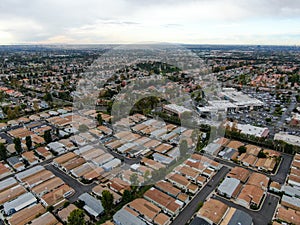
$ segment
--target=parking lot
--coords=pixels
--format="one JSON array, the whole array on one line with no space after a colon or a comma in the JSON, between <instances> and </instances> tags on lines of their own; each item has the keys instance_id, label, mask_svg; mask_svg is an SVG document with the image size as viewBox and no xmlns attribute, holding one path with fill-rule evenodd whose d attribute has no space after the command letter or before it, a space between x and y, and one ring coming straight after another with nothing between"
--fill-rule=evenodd
<instances>
[{"instance_id":1,"label":"parking lot","mask_svg":"<svg viewBox=\"0 0 300 225\"><path fill-rule=\"evenodd\" d=\"M270 137L273 137L276 132L283 131L287 131L295 135L300 135L299 129L289 126L288 122L290 117L293 110L297 105L295 97L295 94L291 94L287 93L276 96L276 95L269 92L264 92L262 91L256 92L256 90L252 88L246 88L242 91L252 97L256 98L265 103L264 107L251 111L246 109L242 109L237 112L228 112L228 118L232 119L244 124L250 124L262 127L268 127L270 132Z\"/></svg>"}]
</instances>

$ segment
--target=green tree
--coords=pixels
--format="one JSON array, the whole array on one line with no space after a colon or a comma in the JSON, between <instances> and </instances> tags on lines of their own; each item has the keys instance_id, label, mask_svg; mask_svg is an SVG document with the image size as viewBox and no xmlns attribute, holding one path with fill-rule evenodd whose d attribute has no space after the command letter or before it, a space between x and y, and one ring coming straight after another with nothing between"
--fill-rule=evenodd
<instances>
[{"instance_id":1,"label":"green tree","mask_svg":"<svg viewBox=\"0 0 300 225\"><path fill-rule=\"evenodd\" d=\"M151 175L150 171L148 170L146 170L143 177L144 177L145 182L148 181Z\"/></svg>"},{"instance_id":2,"label":"green tree","mask_svg":"<svg viewBox=\"0 0 300 225\"><path fill-rule=\"evenodd\" d=\"M0 160L5 160L7 157L7 151L5 145L2 143L0 143Z\"/></svg>"},{"instance_id":3,"label":"green tree","mask_svg":"<svg viewBox=\"0 0 300 225\"><path fill-rule=\"evenodd\" d=\"M46 142L46 143L50 143L52 140L51 130L48 130L44 132L44 138Z\"/></svg>"},{"instance_id":4,"label":"green tree","mask_svg":"<svg viewBox=\"0 0 300 225\"><path fill-rule=\"evenodd\" d=\"M84 124L81 124L79 127L79 131L81 132L85 132L88 131L89 128Z\"/></svg>"},{"instance_id":5,"label":"green tree","mask_svg":"<svg viewBox=\"0 0 300 225\"><path fill-rule=\"evenodd\" d=\"M267 156L263 151L262 149L258 154L257 157L260 158L266 158Z\"/></svg>"},{"instance_id":6,"label":"green tree","mask_svg":"<svg viewBox=\"0 0 300 225\"><path fill-rule=\"evenodd\" d=\"M52 102L53 100L51 93L50 94L49 92L45 94L43 98L46 102Z\"/></svg>"},{"instance_id":7,"label":"green tree","mask_svg":"<svg viewBox=\"0 0 300 225\"><path fill-rule=\"evenodd\" d=\"M9 107L7 110L7 116L9 120L15 119L16 118L13 110Z\"/></svg>"},{"instance_id":8,"label":"green tree","mask_svg":"<svg viewBox=\"0 0 300 225\"><path fill-rule=\"evenodd\" d=\"M133 197L132 192L128 190L125 190L123 194L123 197L122 198L123 202L127 203L128 202L132 201Z\"/></svg>"},{"instance_id":9,"label":"green tree","mask_svg":"<svg viewBox=\"0 0 300 225\"><path fill-rule=\"evenodd\" d=\"M15 116L15 118L18 118L20 115L20 106L18 105L19 106L15 106L13 112Z\"/></svg>"},{"instance_id":10,"label":"green tree","mask_svg":"<svg viewBox=\"0 0 300 225\"><path fill-rule=\"evenodd\" d=\"M20 138L15 138L13 141L13 142L15 145L15 150L19 153L23 152L22 151L21 141Z\"/></svg>"},{"instance_id":11,"label":"green tree","mask_svg":"<svg viewBox=\"0 0 300 225\"><path fill-rule=\"evenodd\" d=\"M103 120L101 115L99 112L97 115L97 121L99 125L102 125L103 124Z\"/></svg>"},{"instance_id":12,"label":"green tree","mask_svg":"<svg viewBox=\"0 0 300 225\"><path fill-rule=\"evenodd\" d=\"M245 146L240 146L238 149L239 154L246 153L246 149L247 150Z\"/></svg>"},{"instance_id":13,"label":"green tree","mask_svg":"<svg viewBox=\"0 0 300 225\"><path fill-rule=\"evenodd\" d=\"M187 140L182 140L179 145L180 154L181 156L185 156L187 153L188 149L188 145Z\"/></svg>"},{"instance_id":14,"label":"green tree","mask_svg":"<svg viewBox=\"0 0 300 225\"><path fill-rule=\"evenodd\" d=\"M30 150L32 147L32 141L31 136L27 136L26 139L26 145L28 150Z\"/></svg>"},{"instance_id":15,"label":"green tree","mask_svg":"<svg viewBox=\"0 0 300 225\"><path fill-rule=\"evenodd\" d=\"M272 121L271 118L269 118L269 117L264 120L269 123Z\"/></svg>"},{"instance_id":16,"label":"green tree","mask_svg":"<svg viewBox=\"0 0 300 225\"><path fill-rule=\"evenodd\" d=\"M193 141L193 142L197 142L199 137L199 133L200 133L198 129L194 129L191 135L191 137Z\"/></svg>"},{"instance_id":17,"label":"green tree","mask_svg":"<svg viewBox=\"0 0 300 225\"><path fill-rule=\"evenodd\" d=\"M139 184L138 175L136 173L132 173L134 174L131 174L130 178L131 186L132 190L135 191L137 190Z\"/></svg>"},{"instance_id":18,"label":"green tree","mask_svg":"<svg viewBox=\"0 0 300 225\"><path fill-rule=\"evenodd\" d=\"M113 207L113 196L110 191L106 190L105 189L102 193L102 196L101 201L102 205L105 210L105 211L108 215L111 211Z\"/></svg>"},{"instance_id":19,"label":"green tree","mask_svg":"<svg viewBox=\"0 0 300 225\"><path fill-rule=\"evenodd\" d=\"M68 218L68 220L67 225L84 225L86 224L85 220L84 216L85 218L84 211L81 209L75 209L75 210L71 212Z\"/></svg>"}]
</instances>

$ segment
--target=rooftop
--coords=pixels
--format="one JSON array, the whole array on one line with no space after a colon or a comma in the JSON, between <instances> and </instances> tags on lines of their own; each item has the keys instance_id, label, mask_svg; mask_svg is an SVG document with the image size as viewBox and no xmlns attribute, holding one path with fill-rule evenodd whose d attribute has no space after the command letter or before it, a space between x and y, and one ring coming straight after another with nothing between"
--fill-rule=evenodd
<instances>
[{"instance_id":1,"label":"rooftop","mask_svg":"<svg viewBox=\"0 0 300 225\"><path fill-rule=\"evenodd\" d=\"M223 217L229 208L227 205L217 200L213 199L209 199L209 200L205 202L199 211L197 215L201 218L208 220L208 222L212 222L216 224L219 224L221 221Z\"/></svg>"}]
</instances>

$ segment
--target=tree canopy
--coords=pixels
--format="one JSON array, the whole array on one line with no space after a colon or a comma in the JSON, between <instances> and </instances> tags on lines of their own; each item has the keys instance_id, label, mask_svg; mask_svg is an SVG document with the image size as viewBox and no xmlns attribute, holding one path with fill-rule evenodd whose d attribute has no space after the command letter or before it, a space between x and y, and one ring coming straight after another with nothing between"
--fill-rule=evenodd
<instances>
[{"instance_id":1,"label":"tree canopy","mask_svg":"<svg viewBox=\"0 0 300 225\"><path fill-rule=\"evenodd\" d=\"M52 141L52 137L51 132L52 131L48 130L44 132L44 138L46 142L46 143L50 143Z\"/></svg>"},{"instance_id":2,"label":"tree canopy","mask_svg":"<svg viewBox=\"0 0 300 225\"><path fill-rule=\"evenodd\" d=\"M245 146L240 146L238 149L239 154L246 153L246 149L247 150Z\"/></svg>"},{"instance_id":3,"label":"tree canopy","mask_svg":"<svg viewBox=\"0 0 300 225\"><path fill-rule=\"evenodd\" d=\"M105 210L106 213L108 213L112 210L113 206L113 196L110 191L106 190L105 189L102 193L102 196L101 201L102 205Z\"/></svg>"},{"instance_id":4,"label":"tree canopy","mask_svg":"<svg viewBox=\"0 0 300 225\"><path fill-rule=\"evenodd\" d=\"M7 151L3 143L0 143L0 160L5 160L7 157Z\"/></svg>"},{"instance_id":5,"label":"tree canopy","mask_svg":"<svg viewBox=\"0 0 300 225\"><path fill-rule=\"evenodd\" d=\"M188 149L188 145L187 140L182 140L180 143L179 147L180 153L181 156L185 156L187 153Z\"/></svg>"},{"instance_id":6,"label":"tree canopy","mask_svg":"<svg viewBox=\"0 0 300 225\"><path fill-rule=\"evenodd\" d=\"M86 224L85 220L84 216L85 218L84 211L81 209L75 209L75 210L71 212L68 218L68 220L67 225L84 225Z\"/></svg>"},{"instance_id":7,"label":"tree canopy","mask_svg":"<svg viewBox=\"0 0 300 225\"><path fill-rule=\"evenodd\" d=\"M28 150L30 150L32 147L32 141L31 136L26 136L26 145Z\"/></svg>"},{"instance_id":8,"label":"tree canopy","mask_svg":"<svg viewBox=\"0 0 300 225\"><path fill-rule=\"evenodd\" d=\"M18 153L22 152L22 149L21 142L20 138L15 138L13 141L15 145L15 149Z\"/></svg>"}]
</instances>

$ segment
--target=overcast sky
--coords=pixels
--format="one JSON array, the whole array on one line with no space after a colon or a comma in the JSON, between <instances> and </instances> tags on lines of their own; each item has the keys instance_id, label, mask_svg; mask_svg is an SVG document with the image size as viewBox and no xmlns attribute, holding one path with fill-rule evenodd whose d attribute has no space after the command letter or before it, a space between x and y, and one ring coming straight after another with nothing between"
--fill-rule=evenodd
<instances>
[{"instance_id":1,"label":"overcast sky","mask_svg":"<svg viewBox=\"0 0 300 225\"><path fill-rule=\"evenodd\" d=\"M116 43L165 42L207 44L267 44L300 45L300 0L164 0L46 0L0 0L0 44L63 44Z\"/></svg>"}]
</instances>

